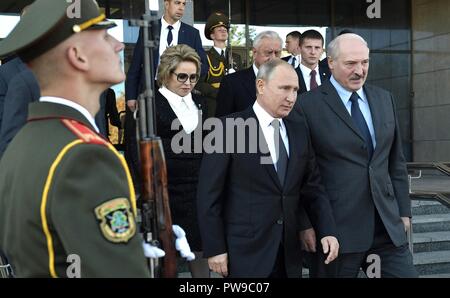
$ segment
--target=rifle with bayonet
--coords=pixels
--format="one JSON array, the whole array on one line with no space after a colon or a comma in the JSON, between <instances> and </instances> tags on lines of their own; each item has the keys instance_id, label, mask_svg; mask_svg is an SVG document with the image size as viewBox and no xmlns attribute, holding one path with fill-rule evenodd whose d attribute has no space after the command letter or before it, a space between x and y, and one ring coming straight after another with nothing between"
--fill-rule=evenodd
<instances>
[{"instance_id":1,"label":"rifle with bayonet","mask_svg":"<svg viewBox=\"0 0 450 298\"><path fill-rule=\"evenodd\" d=\"M145 0L145 13L139 21L130 21L134 25L138 25L142 28L144 53L145 90L138 98L139 105L138 134L139 152L141 168L142 189L139 201L141 205L141 229L145 242L164 250L165 254L164 259L149 259L150 273L152 277L161 277L172 278L176 277L176 252L172 228L172 223L167 185L167 172L165 158L161 139L156 135L155 118L155 102L153 63L153 49L158 47L159 36L158 11L158 0Z\"/></svg>"}]
</instances>

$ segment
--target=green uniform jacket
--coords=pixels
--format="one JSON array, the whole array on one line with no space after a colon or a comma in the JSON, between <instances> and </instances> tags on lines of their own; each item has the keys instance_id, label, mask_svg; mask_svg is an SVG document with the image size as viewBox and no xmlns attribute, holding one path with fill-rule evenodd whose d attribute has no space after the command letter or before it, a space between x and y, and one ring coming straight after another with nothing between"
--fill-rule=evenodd
<instances>
[{"instance_id":1,"label":"green uniform jacket","mask_svg":"<svg viewBox=\"0 0 450 298\"><path fill-rule=\"evenodd\" d=\"M135 222L136 210L135 196L129 172L124 160L110 144L96 134L86 118L79 112L73 108L58 104L43 102L30 104L28 122L10 144L0 162L0 249L5 253L18 277L70 277L81 271L81 277L149 277L146 261Z\"/></svg>"},{"instance_id":2,"label":"green uniform jacket","mask_svg":"<svg viewBox=\"0 0 450 298\"><path fill-rule=\"evenodd\" d=\"M220 85L220 83L227 72L229 67L227 59L223 57L212 47L207 52L208 64L209 69L207 75L202 77L198 83L196 88L201 92L202 96L207 99L208 111L208 117L214 117L216 108L216 99L217 95ZM239 55L233 53L233 68L237 71L241 66L241 60Z\"/></svg>"}]
</instances>

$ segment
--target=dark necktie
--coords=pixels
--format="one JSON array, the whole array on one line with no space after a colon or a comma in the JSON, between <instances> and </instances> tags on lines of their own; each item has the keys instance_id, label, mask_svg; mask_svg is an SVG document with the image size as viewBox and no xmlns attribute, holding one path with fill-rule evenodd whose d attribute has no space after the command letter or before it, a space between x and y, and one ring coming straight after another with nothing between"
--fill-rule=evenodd
<instances>
[{"instance_id":1,"label":"dark necktie","mask_svg":"<svg viewBox=\"0 0 450 298\"><path fill-rule=\"evenodd\" d=\"M221 52L220 56L221 54L221 58L225 59L225 53L223 49L222 48Z\"/></svg>"},{"instance_id":2,"label":"dark necktie","mask_svg":"<svg viewBox=\"0 0 450 298\"><path fill-rule=\"evenodd\" d=\"M167 27L169 31L167 37L167 46L171 46L172 40L173 42L173 37L172 30L174 29L173 26L170 25Z\"/></svg>"},{"instance_id":3,"label":"dark necktie","mask_svg":"<svg viewBox=\"0 0 450 298\"><path fill-rule=\"evenodd\" d=\"M316 71L314 70L312 70L310 74L311 78L310 83L310 91L318 87L318 85L316 79Z\"/></svg>"},{"instance_id":4,"label":"dark necktie","mask_svg":"<svg viewBox=\"0 0 450 298\"><path fill-rule=\"evenodd\" d=\"M274 140L276 153L277 157L277 161L276 165L277 173L280 183L283 187L287 169L288 161L288 157L287 152L282 139L280 129L280 121L276 119L274 119L271 123L274 129Z\"/></svg>"},{"instance_id":5,"label":"dark necktie","mask_svg":"<svg viewBox=\"0 0 450 298\"><path fill-rule=\"evenodd\" d=\"M359 95L355 92L353 92L350 98L351 103L352 101L351 111L351 115L355 124L356 124L365 139L368 153L369 161L372 157L374 151L373 144L370 132L364 117L359 107L358 98L359 100Z\"/></svg>"},{"instance_id":6,"label":"dark necktie","mask_svg":"<svg viewBox=\"0 0 450 298\"><path fill-rule=\"evenodd\" d=\"M292 57L292 59L291 64L294 69L296 68L296 57Z\"/></svg>"}]
</instances>

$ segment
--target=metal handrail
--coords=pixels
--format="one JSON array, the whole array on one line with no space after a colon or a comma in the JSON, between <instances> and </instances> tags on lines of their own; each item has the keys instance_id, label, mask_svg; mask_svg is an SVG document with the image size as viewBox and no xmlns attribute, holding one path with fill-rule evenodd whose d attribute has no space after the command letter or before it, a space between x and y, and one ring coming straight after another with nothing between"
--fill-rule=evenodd
<instances>
[{"instance_id":1,"label":"metal handrail","mask_svg":"<svg viewBox=\"0 0 450 298\"><path fill-rule=\"evenodd\" d=\"M450 192L434 191L413 191L411 185L412 179L418 179L422 178L422 170L436 170L445 175L450 177L450 163L438 162L431 162L427 163L423 162L412 162L407 164L408 173L419 171L419 176L414 176L411 174L408 175L409 183L409 193L410 199L415 200L434 200L439 202L449 208L450 208Z\"/></svg>"},{"instance_id":2,"label":"metal handrail","mask_svg":"<svg viewBox=\"0 0 450 298\"><path fill-rule=\"evenodd\" d=\"M450 163L438 162L412 162L407 164L408 173L409 189L409 196L411 200L426 200L437 201L442 204L448 208L450 208L450 192L434 191L412 191L412 179L422 179L422 170L436 170L445 175L450 177ZM413 241L412 237L413 233L412 226L412 222L411 220L409 230L407 231L407 235L410 252L413 253ZM414 176L413 173L417 172L418 170L418 175Z\"/></svg>"}]
</instances>

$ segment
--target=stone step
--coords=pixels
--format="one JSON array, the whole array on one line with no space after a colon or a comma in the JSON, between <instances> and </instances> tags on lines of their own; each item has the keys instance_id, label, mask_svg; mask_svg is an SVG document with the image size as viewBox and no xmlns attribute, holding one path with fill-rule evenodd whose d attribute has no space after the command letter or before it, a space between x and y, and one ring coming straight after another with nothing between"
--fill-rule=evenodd
<instances>
[{"instance_id":1,"label":"stone step","mask_svg":"<svg viewBox=\"0 0 450 298\"><path fill-rule=\"evenodd\" d=\"M425 275L446 274L450 274L450 249L445 251L425 252L418 253L414 253L413 257L414 259L414 264L420 276Z\"/></svg>"},{"instance_id":2,"label":"stone step","mask_svg":"<svg viewBox=\"0 0 450 298\"><path fill-rule=\"evenodd\" d=\"M433 214L431 215L422 215L414 216L412 220L413 224L413 232L416 233L434 232L443 231L450 231L450 214Z\"/></svg>"},{"instance_id":3,"label":"stone step","mask_svg":"<svg viewBox=\"0 0 450 298\"><path fill-rule=\"evenodd\" d=\"M421 215L440 214L448 214L450 213L450 209L438 202L434 201L412 201L412 212L413 216Z\"/></svg>"},{"instance_id":4,"label":"stone step","mask_svg":"<svg viewBox=\"0 0 450 298\"><path fill-rule=\"evenodd\" d=\"M442 274L437 274L425 275L421 275L418 277L423 278L450 278L450 273L446 273Z\"/></svg>"},{"instance_id":5,"label":"stone step","mask_svg":"<svg viewBox=\"0 0 450 298\"><path fill-rule=\"evenodd\" d=\"M427 252L437 251L444 250L450 250L450 231L442 231L440 232L416 233L413 234L414 253Z\"/></svg>"}]
</instances>

